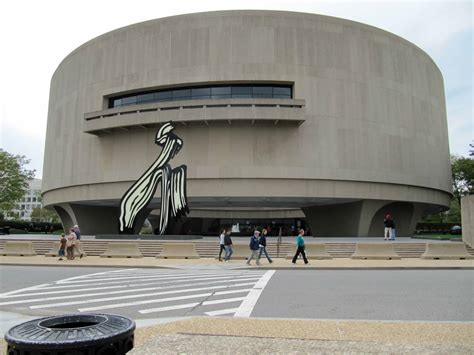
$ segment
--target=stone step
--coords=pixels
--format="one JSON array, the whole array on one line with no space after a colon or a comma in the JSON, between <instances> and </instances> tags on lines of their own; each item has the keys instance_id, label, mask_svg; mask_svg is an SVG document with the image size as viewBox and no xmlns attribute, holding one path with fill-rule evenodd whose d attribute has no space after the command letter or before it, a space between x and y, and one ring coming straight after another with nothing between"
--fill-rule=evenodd
<instances>
[{"instance_id":1,"label":"stone step","mask_svg":"<svg viewBox=\"0 0 474 355\"><path fill-rule=\"evenodd\" d=\"M425 251L426 247L426 243L394 243L394 250L403 258L419 258ZM354 253L357 243L342 243L333 242L329 243L325 243L327 252L334 258L349 258ZM138 240L140 252L145 256L154 257L162 251L164 243L171 241L148 241ZM98 256L104 253L107 247L108 241L98 240L82 240L82 246L87 255ZM196 244L196 249L199 255L204 258L209 257L216 257L219 252L219 245L211 241L197 241ZM53 243L58 245L59 242L48 240L33 240L34 249L38 255L43 255L49 252ZM287 254L295 251L295 247L293 243L282 243L279 248L279 257L286 257ZM270 240L267 244L267 249L270 255L276 257L278 247L276 241ZM474 256L474 249L466 244L467 251ZM0 249L3 249L6 240L0 240ZM237 243L241 245L246 243Z\"/></svg>"}]
</instances>

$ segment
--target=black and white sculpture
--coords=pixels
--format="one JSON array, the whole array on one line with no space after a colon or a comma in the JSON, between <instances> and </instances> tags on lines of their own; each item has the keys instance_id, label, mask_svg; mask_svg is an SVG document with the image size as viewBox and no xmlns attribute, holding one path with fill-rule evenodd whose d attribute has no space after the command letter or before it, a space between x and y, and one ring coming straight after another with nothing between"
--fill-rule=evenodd
<instances>
[{"instance_id":1,"label":"black and white sculpture","mask_svg":"<svg viewBox=\"0 0 474 355\"><path fill-rule=\"evenodd\" d=\"M164 148L156 160L145 172L127 191L122 197L120 205L119 230L120 234L133 234L137 216L149 203L153 196L159 183L161 182L161 203L159 233L161 235L165 232L168 222L169 216L178 217L189 212L186 197L186 165L182 165L172 170L168 163L179 151L184 143L177 135L172 132L174 128L171 122L166 122L158 131L154 142Z\"/></svg>"}]
</instances>

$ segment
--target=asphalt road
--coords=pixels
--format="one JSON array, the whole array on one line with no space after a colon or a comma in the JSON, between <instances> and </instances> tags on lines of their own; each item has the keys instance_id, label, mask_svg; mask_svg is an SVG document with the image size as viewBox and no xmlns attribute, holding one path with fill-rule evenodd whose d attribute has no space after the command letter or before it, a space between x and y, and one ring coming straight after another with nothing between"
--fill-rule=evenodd
<instances>
[{"instance_id":1,"label":"asphalt road","mask_svg":"<svg viewBox=\"0 0 474 355\"><path fill-rule=\"evenodd\" d=\"M37 316L75 312L106 312L126 315L135 319L180 317L197 315L287 318L332 319L410 320L449 321L474 321L474 275L472 270L280 270L276 272L256 269L234 270L208 270L126 269L8 266L1 266L0 271L0 311Z\"/></svg>"}]
</instances>

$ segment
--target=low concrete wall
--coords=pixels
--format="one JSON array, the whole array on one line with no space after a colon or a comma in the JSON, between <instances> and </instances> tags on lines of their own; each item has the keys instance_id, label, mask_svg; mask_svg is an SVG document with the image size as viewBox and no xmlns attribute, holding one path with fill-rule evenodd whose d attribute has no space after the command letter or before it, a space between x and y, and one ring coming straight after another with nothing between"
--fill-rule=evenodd
<instances>
[{"instance_id":1,"label":"low concrete wall","mask_svg":"<svg viewBox=\"0 0 474 355\"><path fill-rule=\"evenodd\" d=\"M474 195L470 195L462 197L461 202L461 207L462 229L462 240L467 244L472 247L474 247Z\"/></svg>"}]
</instances>

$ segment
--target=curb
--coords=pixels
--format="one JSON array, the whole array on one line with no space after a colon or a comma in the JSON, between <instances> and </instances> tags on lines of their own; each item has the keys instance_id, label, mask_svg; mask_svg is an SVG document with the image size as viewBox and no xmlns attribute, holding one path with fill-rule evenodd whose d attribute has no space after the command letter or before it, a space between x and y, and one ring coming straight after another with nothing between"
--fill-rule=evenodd
<instances>
[{"instance_id":1,"label":"curb","mask_svg":"<svg viewBox=\"0 0 474 355\"><path fill-rule=\"evenodd\" d=\"M431 267L425 266L409 266L405 267L401 266L387 267L388 266L372 267L349 267L345 266L337 267L313 267L315 266L307 267L278 267L278 268L266 266L262 267L255 267L257 266L249 267L243 266L239 267L237 266L233 268L229 268L215 269L218 270L275 270L314 270L312 271L323 270L325 271L330 270L474 270L474 266L435 266ZM62 265L52 264L51 265L45 264L28 264L6 263L1 263L0 266L23 266L46 267L65 267L110 268L132 268L155 269L183 269L183 266L163 266L159 265L155 266L143 265L145 266L119 265L112 265L108 266L104 265L82 265L66 264ZM194 269L200 269L195 267Z\"/></svg>"}]
</instances>

